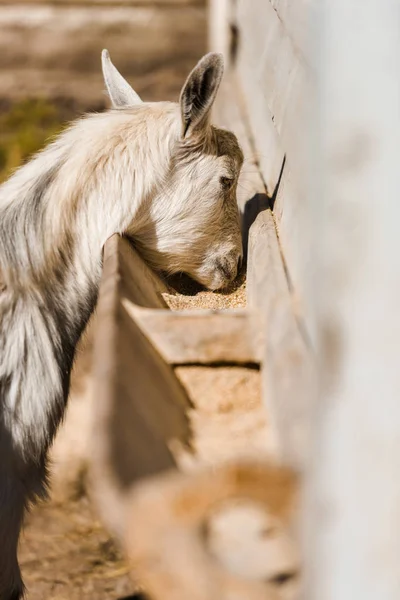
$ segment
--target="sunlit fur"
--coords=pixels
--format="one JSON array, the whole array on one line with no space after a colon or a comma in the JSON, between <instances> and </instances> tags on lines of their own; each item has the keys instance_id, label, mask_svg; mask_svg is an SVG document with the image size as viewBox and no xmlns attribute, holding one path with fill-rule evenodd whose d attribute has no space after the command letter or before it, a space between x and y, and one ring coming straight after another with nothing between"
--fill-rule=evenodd
<instances>
[{"instance_id":1,"label":"sunlit fur","mask_svg":"<svg viewBox=\"0 0 400 600\"><path fill-rule=\"evenodd\" d=\"M23 589L16 553L19 533L26 505L36 497L45 495L47 453L65 408L75 347L95 305L102 266L102 247L113 233L128 234L152 266L168 272L185 271L211 289L222 287L235 276L242 250L236 198L236 184L242 162L242 155L234 135L210 126L209 113L222 74L221 57L208 54L191 73L183 89L180 103L141 103L139 97L136 105L86 117L76 122L0 187L0 600L19 600Z\"/></svg>"}]
</instances>

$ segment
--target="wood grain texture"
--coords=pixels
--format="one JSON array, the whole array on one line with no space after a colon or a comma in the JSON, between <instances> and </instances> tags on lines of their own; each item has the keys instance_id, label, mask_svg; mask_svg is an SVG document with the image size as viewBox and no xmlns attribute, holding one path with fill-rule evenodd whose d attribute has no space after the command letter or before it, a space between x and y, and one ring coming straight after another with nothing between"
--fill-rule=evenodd
<instances>
[{"instance_id":1,"label":"wood grain texture","mask_svg":"<svg viewBox=\"0 0 400 600\"><path fill-rule=\"evenodd\" d=\"M298 53L281 20L269 1L256 1L256 6L250 11L246 0L239 0L237 12L237 22L240 29L240 39L237 63L237 71L246 101L246 106L252 135L258 153L259 163L270 194L276 188L284 156L286 156L288 168L292 171L295 178L301 179L303 160L300 152L303 129L302 124L310 77L306 63Z\"/></svg>"},{"instance_id":2,"label":"wood grain texture","mask_svg":"<svg viewBox=\"0 0 400 600\"><path fill-rule=\"evenodd\" d=\"M129 314L158 351L167 363L175 365L226 363L249 364L258 364L261 360L263 352L263 334L258 316L246 310L236 309L219 311L203 310L186 310L178 311L148 310L137 307L133 302L125 299L121 302Z\"/></svg>"},{"instance_id":3,"label":"wood grain texture","mask_svg":"<svg viewBox=\"0 0 400 600\"><path fill-rule=\"evenodd\" d=\"M263 363L263 395L275 433L277 452L280 459L297 469L303 469L308 446L307 416L309 411L314 378L313 359L296 316L293 298L290 293L277 237L275 224L271 211L267 210L259 214L250 231L248 271L248 300L250 309L258 309L264 321L265 335L265 350Z\"/></svg>"},{"instance_id":4,"label":"wood grain texture","mask_svg":"<svg viewBox=\"0 0 400 600\"><path fill-rule=\"evenodd\" d=\"M309 283L308 270L310 266L310 228L312 224L308 210L309 181L304 177L307 171L308 125L312 123L310 116L312 105L309 100L313 93L314 80L312 70L305 58L306 53L298 51L298 44L307 34L315 7L315 2L301 2L302 10L290 1L275 2L258 0L250 7L248 0L239 0L236 13L236 22L239 29L239 49L237 59L236 76L245 100L246 113L258 163L269 195L274 198L274 210L287 273L296 295L296 308L303 321L309 337L313 337L313 325L310 316L312 301ZM297 42L294 41L293 31L297 32ZM282 172L284 157L286 163Z\"/></svg>"},{"instance_id":5,"label":"wood grain texture","mask_svg":"<svg viewBox=\"0 0 400 600\"><path fill-rule=\"evenodd\" d=\"M114 235L105 245L104 268L98 308L98 327L95 339L94 363L95 395L97 402L96 412L93 416L93 454L92 475L93 487L98 506L105 523L118 538L123 539L124 515L122 509L124 491L138 479L174 467L175 463L169 448L170 441L177 439L187 445L190 435L186 412L189 407L189 400L171 368L162 358L129 315L121 302L121 297L129 297L133 280L128 274L133 264L141 261L126 241ZM152 302L159 304L157 296L153 293Z\"/></svg>"}]
</instances>

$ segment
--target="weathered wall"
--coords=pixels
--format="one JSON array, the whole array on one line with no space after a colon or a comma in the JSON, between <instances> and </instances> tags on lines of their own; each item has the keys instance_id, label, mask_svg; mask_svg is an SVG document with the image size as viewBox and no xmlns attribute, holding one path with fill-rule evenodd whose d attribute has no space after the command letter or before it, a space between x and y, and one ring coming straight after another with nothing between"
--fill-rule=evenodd
<instances>
[{"instance_id":1,"label":"weathered wall","mask_svg":"<svg viewBox=\"0 0 400 600\"><path fill-rule=\"evenodd\" d=\"M256 157L255 167L259 169L272 213L262 215L254 226L264 240L252 247L250 273L258 273L255 293L249 298L250 304L265 316L266 342L263 365L264 400L276 425L281 454L287 460L298 467L304 464L307 435L304 424L313 393L312 347L315 340L312 284L313 265L309 240L312 229L309 207L307 172L308 122L310 112L308 100L313 88L314 56L310 51L307 32L312 29L312 21L317 4L316 0L223 0L211 2L210 46L224 53L230 65L230 75L253 146L252 151ZM279 290L270 289L277 281L270 273L283 272Z\"/></svg>"}]
</instances>

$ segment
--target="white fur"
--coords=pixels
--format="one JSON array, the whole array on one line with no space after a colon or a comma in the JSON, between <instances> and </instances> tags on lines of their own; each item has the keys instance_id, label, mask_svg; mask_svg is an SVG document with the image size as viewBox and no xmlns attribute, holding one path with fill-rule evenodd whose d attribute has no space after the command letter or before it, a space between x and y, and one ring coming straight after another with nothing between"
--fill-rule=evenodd
<instances>
[{"instance_id":1,"label":"white fur","mask_svg":"<svg viewBox=\"0 0 400 600\"><path fill-rule=\"evenodd\" d=\"M104 49L102 52L102 65L103 75L107 90L114 108L133 106L142 102L139 96L131 87L121 75L112 62L108 50Z\"/></svg>"},{"instance_id":2,"label":"white fur","mask_svg":"<svg viewBox=\"0 0 400 600\"><path fill-rule=\"evenodd\" d=\"M17 600L22 594L22 585L16 555L16 546L24 508L27 502L44 493L47 452L64 411L75 347L93 309L101 275L102 247L113 233L129 234L152 267L169 272L184 271L212 289L223 286L235 276L242 249L236 198L236 183L243 158L233 135L209 126L209 114L222 74L222 63L219 55L207 55L194 69L183 88L180 103L141 103L103 53L103 67L110 96L118 109L79 120L0 187L0 600Z\"/></svg>"}]
</instances>

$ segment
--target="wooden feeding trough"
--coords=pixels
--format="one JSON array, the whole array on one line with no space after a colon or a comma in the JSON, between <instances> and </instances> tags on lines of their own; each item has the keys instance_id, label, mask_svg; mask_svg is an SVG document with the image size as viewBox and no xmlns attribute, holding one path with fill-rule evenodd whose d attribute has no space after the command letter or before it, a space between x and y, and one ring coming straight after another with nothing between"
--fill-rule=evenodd
<instances>
[{"instance_id":1,"label":"wooden feeding trough","mask_svg":"<svg viewBox=\"0 0 400 600\"><path fill-rule=\"evenodd\" d=\"M104 254L104 273L100 292L94 366L96 405L93 431L95 448L92 469L93 493L104 522L127 552L134 574L153 598L166 600L224 598L254 599L289 597L299 569L296 549L288 534L296 493L295 472L302 470L306 450L304 416L312 385L312 365L303 318L280 237L280 228L294 227L296 204L287 169L292 157L289 153L285 166L282 142L269 112L260 121L270 137L256 136L249 114L256 109L255 81L247 81L255 52L252 32L254 25L249 16L235 22L234 12L220 11L221 5L216 1L212 18L212 46L223 51L230 64L215 109L214 122L235 132L246 157L238 194L247 259L246 308L170 310L165 298L172 293L167 283L149 269L129 242L115 235L107 242ZM225 500L263 503L263 530L275 532L267 542L240 554L226 541L235 529L248 529L249 518L239 514L209 519ZM207 525L212 553L221 560L211 560L201 533ZM259 159L259 150L269 152L270 162Z\"/></svg>"},{"instance_id":2,"label":"wooden feeding trough","mask_svg":"<svg viewBox=\"0 0 400 600\"><path fill-rule=\"evenodd\" d=\"M154 561L160 546L153 543L164 534L173 548L173 540L190 520L192 536L185 558L200 578L209 577L216 564L199 566L191 563L190 552L195 562L199 527L223 501L243 498L264 503L268 513L265 518L274 520L291 505L294 493L294 474L259 461L271 459L274 454L274 443L261 400L261 371L265 350L265 317L257 304L262 298L271 307L278 302L282 311L289 310L290 299L272 213L266 207L248 232L249 268L247 278L248 307L228 309L170 310L164 297L172 292L166 282L150 270L127 240L116 235L107 242L104 255L104 271L98 308L98 327L95 344L95 379L96 411L94 429L95 459L92 466L93 492L105 523L131 556L135 575L156 598L168 599L161 591L166 583L156 569L148 573L139 560L145 547ZM292 576L297 567L290 543L280 534L278 560L273 561L272 578L283 572ZM222 587L242 589L242 598L264 598L269 584L243 583L240 578L221 574ZM180 496L201 494L201 489L205 499L191 517L174 515L173 505ZM260 209L269 205L261 178L253 171L250 196ZM140 489L151 475L154 491L151 500L136 499L132 489ZM216 405L202 420L200 403L209 394ZM248 430L252 439L247 438L245 426L239 433L235 429L241 418L253 420ZM161 517L157 525L154 519L146 520L146 508ZM179 470L186 474L171 480L163 474ZM231 95L227 86L221 93L221 102ZM188 592L188 582L181 582L183 599ZM249 143L242 132L241 145L249 151ZM214 475L203 473L203 468L212 465ZM261 270L268 267L269 274L266 281ZM144 499L150 494L144 485ZM266 491L272 489L272 502ZM183 558L178 548L176 559ZM165 570L174 564L167 561ZM249 193L248 183L243 200Z\"/></svg>"}]
</instances>

